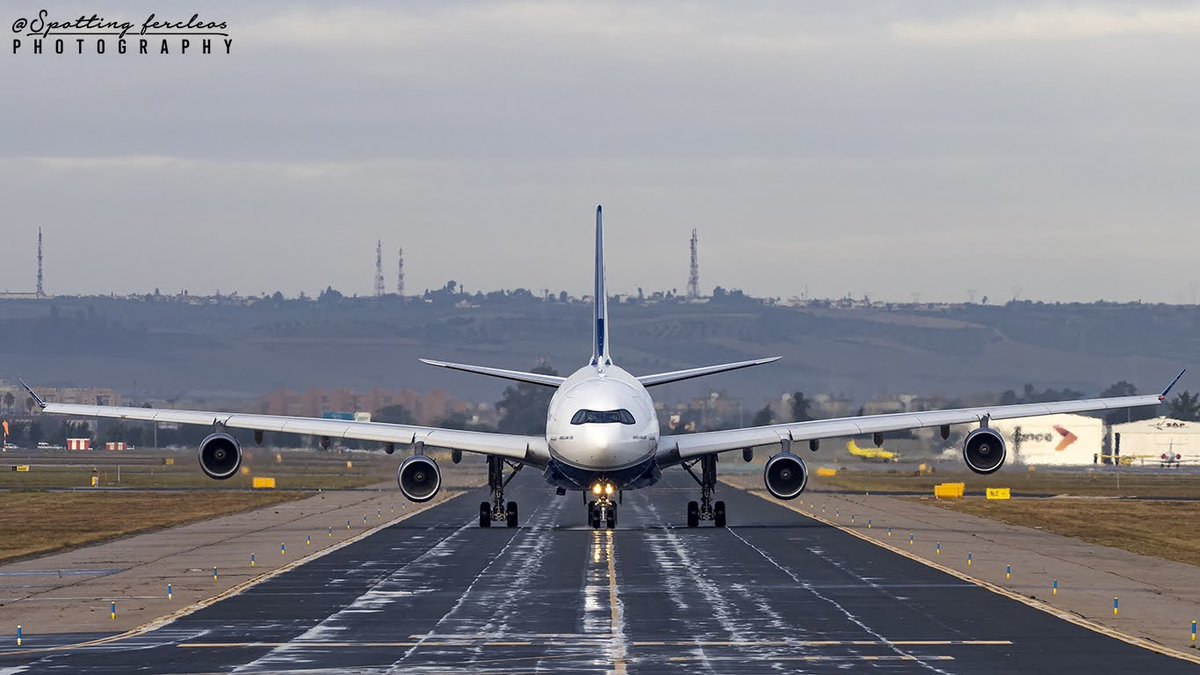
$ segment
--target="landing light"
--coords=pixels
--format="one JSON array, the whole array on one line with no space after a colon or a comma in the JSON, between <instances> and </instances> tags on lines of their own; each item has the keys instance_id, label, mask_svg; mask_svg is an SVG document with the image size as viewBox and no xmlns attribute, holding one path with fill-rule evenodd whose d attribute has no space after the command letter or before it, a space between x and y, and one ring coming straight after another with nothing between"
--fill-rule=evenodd
<instances>
[{"instance_id":1,"label":"landing light","mask_svg":"<svg viewBox=\"0 0 1200 675\"><path fill-rule=\"evenodd\" d=\"M610 496L615 493L616 489L614 484L605 480L599 480L591 485L591 491L596 497L603 495Z\"/></svg>"}]
</instances>

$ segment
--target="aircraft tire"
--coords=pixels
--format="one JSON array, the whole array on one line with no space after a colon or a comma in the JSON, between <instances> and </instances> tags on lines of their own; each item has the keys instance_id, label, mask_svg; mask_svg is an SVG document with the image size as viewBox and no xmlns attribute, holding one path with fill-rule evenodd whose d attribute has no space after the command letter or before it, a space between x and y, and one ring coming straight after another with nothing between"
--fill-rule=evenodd
<instances>
[{"instance_id":1,"label":"aircraft tire","mask_svg":"<svg viewBox=\"0 0 1200 675\"><path fill-rule=\"evenodd\" d=\"M489 502L480 502L480 527L487 528L491 526L491 510Z\"/></svg>"},{"instance_id":2,"label":"aircraft tire","mask_svg":"<svg viewBox=\"0 0 1200 675\"><path fill-rule=\"evenodd\" d=\"M516 501L509 501L506 508L507 526L510 528L514 528L518 526L518 507Z\"/></svg>"},{"instance_id":3,"label":"aircraft tire","mask_svg":"<svg viewBox=\"0 0 1200 675\"><path fill-rule=\"evenodd\" d=\"M716 501L714 507L714 523L715 527L726 527L726 507L724 501Z\"/></svg>"},{"instance_id":4,"label":"aircraft tire","mask_svg":"<svg viewBox=\"0 0 1200 675\"><path fill-rule=\"evenodd\" d=\"M687 527L692 528L698 527L699 523L699 505L697 501L689 501L687 507Z\"/></svg>"}]
</instances>

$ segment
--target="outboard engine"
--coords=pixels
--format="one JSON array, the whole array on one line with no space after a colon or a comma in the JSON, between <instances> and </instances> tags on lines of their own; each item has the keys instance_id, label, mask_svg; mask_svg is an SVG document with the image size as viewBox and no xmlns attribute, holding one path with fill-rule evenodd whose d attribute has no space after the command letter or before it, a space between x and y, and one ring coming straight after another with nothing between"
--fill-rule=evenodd
<instances>
[{"instance_id":1,"label":"outboard engine","mask_svg":"<svg viewBox=\"0 0 1200 675\"><path fill-rule=\"evenodd\" d=\"M979 428L968 434L964 441L963 450L963 458L968 468L978 474L986 475L995 472L1003 465L1006 455L1006 447L1003 437L993 429L987 428Z\"/></svg>"},{"instance_id":2,"label":"outboard engine","mask_svg":"<svg viewBox=\"0 0 1200 675\"><path fill-rule=\"evenodd\" d=\"M414 502L425 502L434 497L440 489L441 480L439 467L434 460L424 455L414 455L405 459L400 465L397 472L397 482L402 493L405 497Z\"/></svg>"},{"instance_id":3,"label":"outboard engine","mask_svg":"<svg viewBox=\"0 0 1200 675\"><path fill-rule=\"evenodd\" d=\"M806 487L807 479L807 471L805 463L800 457L789 452L783 452L772 457L767 461L764 471L764 481L766 489L773 497L783 500L790 500L800 495Z\"/></svg>"},{"instance_id":4,"label":"outboard engine","mask_svg":"<svg viewBox=\"0 0 1200 675\"><path fill-rule=\"evenodd\" d=\"M208 477L219 480L224 480L236 475L241 464L242 456L240 446L236 439L224 432L216 432L208 436L200 443L198 455L199 463L202 470Z\"/></svg>"}]
</instances>

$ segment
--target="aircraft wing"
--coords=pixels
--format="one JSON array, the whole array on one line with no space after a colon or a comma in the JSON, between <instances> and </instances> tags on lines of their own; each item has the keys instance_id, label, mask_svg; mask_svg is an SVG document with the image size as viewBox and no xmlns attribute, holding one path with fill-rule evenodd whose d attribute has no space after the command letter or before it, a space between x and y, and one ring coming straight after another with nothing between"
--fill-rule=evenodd
<instances>
[{"instance_id":1,"label":"aircraft wing","mask_svg":"<svg viewBox=\"0 0 1200 675\"><path fill-rule=\"evenodd\" d=\"M666 436L660 439L657 455L660 466L667 466L695 456L766 445L898 431L919 428L978 423L985 419L997 420L1065 413L1091 412L1157 405L1161 403L1183 372L1160 394L997 406L826 419L738 429Z\"/></svg>"},{"instance_id":2,"label":"aircraft wing","mask_svg":"<svg viewBox=\"0 0 1200 675\"><path fill-rule=\"evenodd\" d=\"M509 458L537 466L544 466L549 458L546 440L541 436L527 436L372 422L220 412L50 403L37 399L43 413L49 414L211 426L222 424L227 428L253 430L403 444L424 443L427 448L457 450Z\"/></svg>"}]
</instances>

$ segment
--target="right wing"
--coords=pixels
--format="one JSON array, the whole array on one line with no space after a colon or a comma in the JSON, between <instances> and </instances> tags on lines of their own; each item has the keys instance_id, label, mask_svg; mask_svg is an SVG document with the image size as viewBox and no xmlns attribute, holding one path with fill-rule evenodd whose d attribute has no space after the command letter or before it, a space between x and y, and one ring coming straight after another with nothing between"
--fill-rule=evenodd
<instances>
[{"instance_id":1,"label":"right wing","mask_svg":"<svg viewBox=\"0 0 1200 675\"><path fill-rule=\"evenodd\" d=\"M43 413L49 414L211 426L222 425L229 429L241 429L404 444L424 443L427 448L457 450L505 457L536 466L544 466L550 458L545 437L454 430L422 426L314 418L203 411L67 404L46 402L34 396Z\"/></svg>"}]
</instances>

